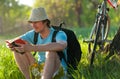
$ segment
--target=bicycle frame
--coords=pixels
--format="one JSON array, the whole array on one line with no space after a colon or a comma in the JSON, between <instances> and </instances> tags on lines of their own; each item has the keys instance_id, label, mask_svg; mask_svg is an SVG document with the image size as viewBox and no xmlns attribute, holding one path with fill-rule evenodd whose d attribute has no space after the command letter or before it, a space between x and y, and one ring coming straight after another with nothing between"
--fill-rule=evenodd
<instances>
[{"instance_id":1,"label":"bicycle frame","mask_svg":"<svg viewBox=\"0 0 120 79\"><path fill-rule=\"evenodd\" d=\"M106 17L108 14L107 15L108 11L107 4L107 0L104 0L100 6L98 8L98 13L97 14L95 23L92 29L92 31L96 32L94 31L98 28L96 26L98 25L96 25L100 19L98 18L102 18L103 20L104 22L105 20L104 19L106 19ZM101 26L102 30L102 33L101 31L102 35L102 40L106 39L104 37L104 29L103 28L104 26L102 24L102 28ZM91 39L94 33L93 32L91 32L90 37ZM105 22L102 23L104 24Z\"/></svg>"},{"instance_id":2,"label":"bicycle frame","mask_svg":"<svg viewBox=\"0 0 120 79\"><path fill-rule=\"evenodd\" d=\"M108 11L107 4L107 0L105 0L102 2L101 9L103 9L98 11L102 13L100 13L102 20L103 18L102 26L101 24L102 30L101 29L102 33L101 31L102 35L102 40L104 40L108 37L103 35L108 35L106 34L105 34L105 30L106 24L105 24L107 19L108 13L109 9Z\"/></svg>"},{"instance_id":3,"label":"bicycle frame","mask_svg":"<svg viewBox=\"0 0 120 79\"><path fill-rule=\"evenodd\" d=\"M108 13L109 9L107 7L107 0L104 0L100 6L98 8L98 14L97 12L96 20L92 29L92 31L90 35L90 39L92 39L94 33L95 35L95 39L93 40L94 42L93 41L94 44L92 52L91 61L90 65L94 64L93 63L94 58L96 50L97 45L99 45L99 47L102 47L103 43L104 45L104 41L107 37L108 33L108 28L106 33L106 27L107 29L106 25L107 27Z\"/></svg>"}]
</instances>

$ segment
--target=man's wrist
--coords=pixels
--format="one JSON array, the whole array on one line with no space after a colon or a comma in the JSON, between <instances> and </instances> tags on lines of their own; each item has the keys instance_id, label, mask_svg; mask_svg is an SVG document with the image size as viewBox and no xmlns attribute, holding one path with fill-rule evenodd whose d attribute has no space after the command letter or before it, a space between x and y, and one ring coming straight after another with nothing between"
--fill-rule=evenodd
<instances>
[{"instance_id":1,"label":"man's wrist","mask_svg":"<svg viewBox=\"0 0 120 79\"><path fill-rule=\"evenodd\" d=\"M32 45L32 51L38 51L36 49L36 45Z\"/></svg>"}]
</instances>

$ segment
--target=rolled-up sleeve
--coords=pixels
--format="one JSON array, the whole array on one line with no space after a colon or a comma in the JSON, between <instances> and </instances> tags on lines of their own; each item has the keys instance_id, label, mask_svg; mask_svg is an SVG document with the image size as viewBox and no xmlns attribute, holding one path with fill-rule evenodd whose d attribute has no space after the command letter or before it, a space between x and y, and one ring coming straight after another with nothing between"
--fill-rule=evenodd
<instances>
[{"instance_id":1,"label":"rolled-up sleeve","mask_svg":"<svg viewBox=\"0 0 120 79\"><path fill-rule=\"evenodd\" d=\"M56 36L56 42L61 42L59 41L67 42L67 37L65 33L66 32L60 31L59 31Z\"/></svg>"}]
</instances>

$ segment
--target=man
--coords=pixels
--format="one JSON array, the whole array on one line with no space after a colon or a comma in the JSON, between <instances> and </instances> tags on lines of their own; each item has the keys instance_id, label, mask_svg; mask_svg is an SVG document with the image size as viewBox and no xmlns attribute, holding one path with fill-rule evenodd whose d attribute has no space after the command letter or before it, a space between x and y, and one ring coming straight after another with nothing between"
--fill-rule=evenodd
<instances>
[{"instance_id":1,"label":"man","mask_svg":"<svg viewBox=\"0 0 120 79\"><path fill-rule=\"evenodd\" d=\"M56 42L51 42L52 38L52 37L54 30L51 26L50 28L50 22L44 9L45 8L40 7L38 8L34 8L31 13L30 17L28 21L31 25L33 28L34 29L28 32L23 35L22 35L18 38L25 40L26 44L17 44L21 47L12 47L14 46L10 43L7 43L7 44L12 51L14 51L14 55L19 68L22 72L24 75L26 79L30 79L29 69L30 65L34 64L35 63L35 59L34 58L30 52L34 51L38 51L38 63L40 64L45 62L44 68L43 71L42 78L40 79L52 79L53 76L55 72L59 69L60 63L59 57L58 56L56 52L57 51L65 51L65 49L67 46L67 38L66 34L62 31L59 31L56 36ZM33 45L34 31L39 33L37 45ZM16 51L19 52L25 52L24 54L16 53ZM65 68L65 64L63 61L62 66L63 64Z\"/></svg>"}]
</instances>

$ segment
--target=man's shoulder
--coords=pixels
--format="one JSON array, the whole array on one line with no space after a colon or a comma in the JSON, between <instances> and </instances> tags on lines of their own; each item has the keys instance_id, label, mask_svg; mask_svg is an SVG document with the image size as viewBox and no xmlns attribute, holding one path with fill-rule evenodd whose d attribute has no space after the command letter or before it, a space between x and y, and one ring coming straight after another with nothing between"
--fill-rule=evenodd
<instances>
[{"instance_id":1,"label":"man's shoulder","mask_svg":"<svg viewBox=\"0 0 120 79\"><path fill-rule=\"evenodd\" d=\"M25 36L33 36L35 32L34 30L30 30L28 31L24 34L22 35Z\"/></svg>"},{"instance_id":2,"label":"man's shoulder","mask_svg":"<svg viewBox=\"0 0 120 79\"><path fill-rule=\"evenodd\" d=\"M34 30L30 30L25 33L27 34L31 34L35 32Z\"/></svg>"}]
</instances>

